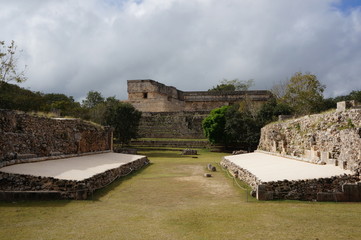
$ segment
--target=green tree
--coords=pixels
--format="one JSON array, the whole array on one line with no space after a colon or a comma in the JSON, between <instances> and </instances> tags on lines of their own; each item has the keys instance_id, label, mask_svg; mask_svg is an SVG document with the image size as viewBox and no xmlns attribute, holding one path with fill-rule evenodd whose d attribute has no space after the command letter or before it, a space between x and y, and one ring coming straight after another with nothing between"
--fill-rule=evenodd
<instances>
[{"instance_id":1,"label":"green tree","mask_svg":"<svg viewBox=\"0 0 361 240\"><path fill-rule=\"evenodd\" d=\"M214 88L207 90L213 92L232 91L247 91L253 84L253 79L252 79L245 81L241 81L237 79L230 80L224 79L218 85L213 87Z\"/></svg>"},{"instance_id":2,"label":"green tree","mask_svg":"<svg viewBox=\"0 0 361 240\"><path fill-rule=\"evenodd\" d=\"M283 102L277 102L277 98L273 98L269 100L269 101L262 105L262 106L258 112L257 115L258 122L262 125L265 125L271 122L276 121L278 120L278 116L281 115L289 115L293 114L293 111L291 107Z\"/></svg>"},{"instance_id":3,"label":"green tree","mask_svg":"<svg viewBox=\"0 0 361 240\"><path fill-rule=\"evenodd\" d=\"M323 94L322 96L325 86L321 84L315 75L309 73L303 74L301 72L297 72L294 76L292 76L287 85L285 95L282 100L292 108L296 114L304 115L318 112L322 108Z\"/></svg>"},{"instance_id":4,"label":"green tree","mask_svg":"<svg viewBox=\"0 0 361 240\"><path fill-rule=\"evenodd\" d=\"M224 106L220 108L213 109L209 115L209 116L204 119L202 123L202 127L205 135L211 143L223 144L227 147L237 148L237 149L241 148L250 151L256 149L258 144L260 131L260 125L256 118L252 114L251 112L246 110L242 111L240 106L241 105L237 104L232 106Z\"/></svg>"},{"instance_id":5,"label":"green tree","mask_svg":"<svg viewBox=\"0 0 361 240\"><path fill-rule=\"evenodd\" d=\"M224 106L220 108L213 109L207 117L203 120L202 125L203 130L205 135L211 143L222 143L227 144L228 137L225 134L226 117L224 116L229 108L229 106Z\"/></svg>"},{"instance_id":6,"label":"green tree","mask_svg":"<svg viewBox=\"0 0 361 240\"><path fill-rule=\"evenodd\" d=\"M244 110L246 111L239 111L239 105L234 105L227 110L225 117L226 121L225 128L224 132L228 139L229 144L236 148L240 148L249 151L255 150L257 147L259 142L260 132L261 125L260 124L250 111Z\"/></svg>"},{"instance_id":7,"label":"green tree","mask_svg":"<svg viewBox=\"0 0 361 240\"><path fill-rule=\"evenodd\" d=\"M110 107L115 106L118 104L119 100L116 99L115 96L111 96L113 97L109 97L103 102L99 103L93 107L89 109L88 113L89 119L89 120L102 125L106 125L107 124L106 122L105 115L107 108L112 108Z\"/></svg>"},{"instance_id":8,"label":"green tree","mask_svg":"<svg viewBox=\"0 0 361 240\"><path fill-rule=\"evenodd\" d=\"M91 90L93 91L89 91L85 100L82 101L82 103L83 107L88 108L92 108L96 106L96 105L104 102L104 99L100 92L95 91Z\"/></svg>"},{"instance_id":9,"label":"green tree","mask_svg":"<svg viewBox=\"0 0 361 240\"><path fill-rule=\"evenodd\" d=\"M119 142L123 145L129 143L131 139L136 138L138 133L139 123L141 116L141 112L135 109L132 105L128 103L123 103L118 101L112 103L107 106L104 117L106 123L114 128L114 136L118 142Z\"/></svg>"},{"instance_id":10,"label":"green tree","mask_svg":"<svg viewBox=\"0 0 361 240\"><path fill-rule=\"evenodd\" d=\"M6 46L4 41L0 41L0 87L4 84L2 83L7 83L13 81L20 83L26 81L26 78L24 74L24 70L22 71L18 71L17 67L17 63L18 59L16 55L17 46L16 46L14 41L12 41L10 45Z\"/></svg>"},{"instance_id":11,"label":"green tree","mask_svg":"<svg viewBox=\"0 0 361 240\"><path fill-rule=\"evenodd\" d=\"M76 102L72 96L69 97L64 94L54 93L50 93L48 94L43 94L43 101L41 109L41 111L50 112L54 112L60 115L61 116L66 116L79 117L83 118L87 109L82 108L80 104L81 103Z\"/></svg>"},{"instance_id":12,"label":"green tree","mask_svg":"<svg viewBox=\"0 0 361 240\"><path fill-rule=\"evenodd\" d=\"M0 87L0 108L5 109L9 109L25 111L37 111L41 110L41 106L43 105L43 97L41 93L37 92L33 92L29 90L19 87L18 85L5 82L3 82Z\"/></svg>"}]
</instances>

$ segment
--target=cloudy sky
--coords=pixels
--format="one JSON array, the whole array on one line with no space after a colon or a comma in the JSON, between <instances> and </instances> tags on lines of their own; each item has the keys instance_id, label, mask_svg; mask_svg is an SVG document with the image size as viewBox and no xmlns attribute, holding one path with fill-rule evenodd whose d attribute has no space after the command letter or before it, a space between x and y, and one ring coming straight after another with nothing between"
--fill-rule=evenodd
<instances>
[{"instance_id":1,"label":"cloudy sky","mask_svg":"<svg viewBox=\"0 0 361 240\"><path fill-rule=\"evenodd\" d=\"M99 91L106 97L115 95L119 99L127 99L126 79L152 79L185 91L209 89L223 79L254 80L255 84L252 89L270 89L273 85L290 77L296 72L312 72L326 86L325 97L347 94L353 90L361 90L361 0L179 0L4 0L0 0L0 40L4 40L9 44L12 39L22 51L19 60L19 66L27 65L26 73L28 80L20 86L36 91L62 93L73 96L78 100L85 96L89 90Z\"/></svg>"}]
</instances>

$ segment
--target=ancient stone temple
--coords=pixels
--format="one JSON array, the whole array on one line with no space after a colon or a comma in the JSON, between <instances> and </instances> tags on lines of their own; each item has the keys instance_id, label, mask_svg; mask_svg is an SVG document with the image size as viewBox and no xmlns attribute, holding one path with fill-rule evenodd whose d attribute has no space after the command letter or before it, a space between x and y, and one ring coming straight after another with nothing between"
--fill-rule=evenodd
<instances>
[{"instance_id":1,"label":"ancient stone temple","mask_svg":"<svg viewBox=\"0 0 361 240\"><path fill-rule=\"evenodd\" d=\"M231 105L241 101L247 99L257 106L260 106L273 96L270 91L263 90L249 91L229 91L221 92L199 91L186 92L179 90L174 87L162 84L153 80L148 79L146 80L128 80L128 102L130 103L139 110L143 112L160 112L199 111L205 111L209 112L213 109L226 105Z\"/></svg>"},{"instance_id":2,"label":"ancient stone temple","mask_svg":"<svg viewBox=\"0 0 361 240\"><path fill-rule=\"evenodd\" d=\"M200 139L204 138L201 124L203 119L209 114L211 110L222 106L235 104L244 100L250 101L255 107L259 107L272 97L271 92L263 90L251 91L233 91L221 92L199 91L185 92L171 86L167 86L154 80L147 79L145 80L128 80L128 98L127 102L131 103L134 107L143 113L139 128L140 137L153 138L180 138L185 139L196 138Z\"/></svg>"}]
</instances>

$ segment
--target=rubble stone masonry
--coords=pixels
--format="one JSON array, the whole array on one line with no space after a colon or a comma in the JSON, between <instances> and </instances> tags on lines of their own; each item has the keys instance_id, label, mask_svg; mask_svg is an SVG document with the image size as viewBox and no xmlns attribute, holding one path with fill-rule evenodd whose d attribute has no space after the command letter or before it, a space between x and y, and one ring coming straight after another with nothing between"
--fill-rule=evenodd
<instances>
[{"instance_id":1,"label":"rubble stone masonry","mask_svg":"<svg viewBox=\"0 0 361 240\"><path fill-rule=\"evenodd\" d=\"M343 111L332 111L327 113L305 116L300 118L277 122L265 126L261 131L261 137L258 149L269 152L291 157L308 162L319 164L333 164L345 169L350 170L360 175L361 165L361 109L348 109Z\"/></svg>"},{"instance_id":2,"label":"rubble stone masonry","mask_svg":"<svg viewBox=\"0 0 361 240\"><path fill-rule=\"evenodd\" d=\"M334 176L329 178L309 179L294 181L287 180L271 182L261 182L255 175L225 159L220 163L234 176L248 183L259 200L286 199L316 201L361 201L361 184L360 180L361 170L361 107L354 102L340 102L336 110L320 114L310 115L295 119L282 120L274 123L269 124L262 128L260 142L257 150L267 152L271 154L282 156L308 162L315 164L332 164L353 171L351 175Z\"/></svg>"},{"instance_id":3,"label":"rubble stone masonry","mask_svg":"<svg viewBox=\"0 0 361 240\"><path fill-rule=\"evenodd\" d=\"M65 155L112 150L112 132L110 128L99 126L77 119L54 119L34 116L20 112L8 110L0 110L0 167L17 163L25 162L29 159L45 157L53 157L57 155Z\"/></svg>"}]
</instances>

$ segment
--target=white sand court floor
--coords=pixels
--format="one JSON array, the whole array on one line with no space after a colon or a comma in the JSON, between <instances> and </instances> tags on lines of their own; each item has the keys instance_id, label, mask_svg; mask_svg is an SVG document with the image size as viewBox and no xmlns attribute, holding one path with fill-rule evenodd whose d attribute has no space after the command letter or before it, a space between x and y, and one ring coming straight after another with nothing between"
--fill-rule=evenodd
<instances>
[{"instance_id":1,"label":"white sand court floor","mask_svg":"<svg viewBox=\"0 0 361 240\"><path fill-rule=\"evenodd\" d=\"M263 182L290 180L300 180L320 178L325 178L347 174L352 174L352 172L333 165L319 165L306 162L284 157L277 156L260 152L254 152L254 153L226 156L225 159L229 160L239 167L247 170Z\"/></svg>"},{"instance_id":2,"label":"white sand court floor","mask_svg":"<svg viewBox=\"0 0 361 240\"><path fill-rule=\"evenodd\" d=\"M109 152L109 153L94 154L90 155L45 161L30 163L23 163L0 168L0 171L10 173L47 177L51 177L59 179L80 181L91 177L95 175L106 171L112 169L120 167L120 166L137 160L146 157L139 155L133 155Z\"/></svg>"}]
</instances>

